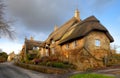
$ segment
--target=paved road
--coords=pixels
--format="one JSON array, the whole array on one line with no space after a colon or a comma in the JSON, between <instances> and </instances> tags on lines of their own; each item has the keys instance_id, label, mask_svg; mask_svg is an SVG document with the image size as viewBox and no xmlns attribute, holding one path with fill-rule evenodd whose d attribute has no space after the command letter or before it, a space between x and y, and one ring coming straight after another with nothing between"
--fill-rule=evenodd
<instances>
[{"instance_id":1,"label":"paved road","mask_svg":"<svg viewBox=\"0 0 120 78\"><path fill-rule=\"evenodd\" d=\"M68 78L69 75L80 73L78 74L82 73L78 71L79 72L74 72L67 74L62 75L54 74L47 74L34 71L25 69L15 66L11 63L7 63L9 62L5 63L0 63L0 78ZM120 78L120 68L115 68L117 69L109 69L103 70L99 70L95 72L92 73L99 73L109 75L115 76L116 78ZM119 72L117 74L113 72Z\"/></svg>"},{"instance_id":2,"label":"paved road","mask_svg":"<svg viewBox=\"0 0 120 78\"><path fill-rule=\"evenodd\" d=\"M41 73L34 71L28 70L15 66L11 63L1 63L0 66L0 78L67 78L60 75L52 74L47 74Z\"/></svg>"}]
</instances>

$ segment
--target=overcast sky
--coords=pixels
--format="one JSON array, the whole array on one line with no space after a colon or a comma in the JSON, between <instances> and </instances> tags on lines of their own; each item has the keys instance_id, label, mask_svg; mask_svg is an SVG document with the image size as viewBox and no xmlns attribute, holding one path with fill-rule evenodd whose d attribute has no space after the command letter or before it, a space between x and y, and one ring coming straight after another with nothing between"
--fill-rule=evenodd
<instances>
[{"instance_id":1,"label":"overcast sky","mask_svg":"<svg viewBox=\"0 0 120 78\"><path fill-rule=\"evenodd\" d=\"M92 15L93 15L100 20L100 21L109 31L114 38L115 40L116 41L112 44L120 45L120 40L119 42L120 36L119 30L120 28L119 24L120 20L120 0L8 0L6 1L7 7L7 13L8 17L13 18L16 20L11 26L15 31L16 33L16 39L14 40L13 41L5 38L1 38L0 41L0 48L4 51L8 53L15 51L15 53L17 53L21 50L22 44L23 46L25 35L28 39L31 35L32 36L37 40L44 41L53 30L55 25L61 26L63 24L67 21L74 16L74 12L76 8L78 8L80 12L80 18L83 20L88 17Z\"/></svg>"}]
</instances>

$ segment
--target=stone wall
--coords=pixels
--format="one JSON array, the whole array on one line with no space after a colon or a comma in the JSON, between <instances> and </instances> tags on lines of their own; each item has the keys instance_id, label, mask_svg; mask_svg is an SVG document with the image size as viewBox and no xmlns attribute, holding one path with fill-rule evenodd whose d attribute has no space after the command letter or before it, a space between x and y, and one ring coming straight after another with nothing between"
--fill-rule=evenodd
<instances>
[{"instance_id":1,"label":"stone wall","mask_svg":"<svg viewBox=\"0 0 120 78\"><path fill-rule=\"evenodd\" d=\"M51 52L51 48L54 48L55 52L54 56L55 56L62 61L66 61L75 65L76 65L77 69L80 70L85 70L91 68L103 67L104 66L103 62L103 58L108 56L110 52L110 41L107 36L106 36L104 32L97 31L93 31L84 37L80 39L74 40L71 42L67 43L63 45L62 46L58 45L59 41L57 41L53 44L50 44L50 54ZM99 46L96 46L95 41L98 40L100 41ZM75 47L74 45L74 41L76 41L77 45ZM66 46L68 43L69 47L67 48ZM44 52L45 54L45 49Z\"/></svg>"},{"instance_id":2,"label":"stone wall","mask_svg":"<svg viewBox=\"0 0 120 78\"><path fill-rule=\"evenodd\" d=\"M21 63L15 63L15 65L28 69L33 70L44 73L53 74L64 74L70 72L69 70L62 69L49 67L42 66L36 65L27 64Z\"/></svg>"},{"instance_id":3,"label":"stone wall","mask_svg":"<svg viewBox=\"0 0 120 78\"><path fill-rule=\"evenodd\" d=\"M109 55L110 51L110 41L106 35L104 34L106 33L96 31L89 33L86 37L86 41L85 39L86 43L85 41L85 47L90 51L92 55L99 59L101 59L106 56ZM96 46L95 44L95 40L100 40L100 46Z\"/></svg>"},{"instance_id":4,"label":"stone wall","mask_svg":"<svg viewBox=\"0 0 120 78\"><path fill-rule=\"evenodd\" d=\"M110 49L110 42L108 38L105 34L106 33L94 31L90 33L85 37L81 39L78 39L77 41L77 45L74 49L73 44L74 41L69 43L67 43L61 46L62 50L62 57L63 59L61 60L65 61L69 61L68 62L73 64L76 65L77 69L80 70L86 70L91 68L95 68L104 67L103 59L104 57L109 55ZM100 41L100 46L96 46L95 44L95 40L96 40L99 39ZM69 44L69 48L66 48L66 45Z\"/></svg>"},{"instance_id":5,"label":"stone wall","mask_svg":"<svg viewBox=\"0 0 120 78\"><path fill-rule=\"evenodd\" d=\"M72 55L77 54L78 54L79 51L84 47L85 39L83 38L84 39L80 39L76 40L76 44L77 43L75 47L74 45L74 41L73 41L69 43L67 43L61 46L62 51L61 49L62 52L62 55L63 61L71 61L72 60L71 57L71 52L75 54ZM69 45L69 48L66 47L66 45ZM73 58L74 58L74 57L73 56Z\"/></svg>"}]
</instances>

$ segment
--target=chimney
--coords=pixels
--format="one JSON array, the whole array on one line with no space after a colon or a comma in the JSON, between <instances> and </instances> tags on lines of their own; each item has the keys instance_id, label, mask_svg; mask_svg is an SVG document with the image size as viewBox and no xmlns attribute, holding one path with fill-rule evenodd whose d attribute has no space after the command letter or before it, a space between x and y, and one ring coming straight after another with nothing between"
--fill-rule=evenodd
<instances>
[{"instance_id":1,"label":"chimney","mask_svg":"<svg viewBox=\"0 0 120 78\"><path fill-rule=\"evenodd\" d=\"M54 27L54 31L56 31L59 27L56 25Z\"/></svg>"},{"instance_id":2,"label":"chimney","mask_svg":"<svg viewBox=\"0 0 120 78\"><path fill-rule=\"evenodd\" d=\"M32 41L35 39L31 36L30 39Z\"/></svg>"},{"instance_id":3,"label":"chimney","mask_svg":"<svg viewBox=\"0 0 120 78\"><path fill-rule=\"evenodd\" d=\"M77 10L76 8L74 17L78 19L80 22L80 14L78 8Z\"/></svg>"}]
</instances>

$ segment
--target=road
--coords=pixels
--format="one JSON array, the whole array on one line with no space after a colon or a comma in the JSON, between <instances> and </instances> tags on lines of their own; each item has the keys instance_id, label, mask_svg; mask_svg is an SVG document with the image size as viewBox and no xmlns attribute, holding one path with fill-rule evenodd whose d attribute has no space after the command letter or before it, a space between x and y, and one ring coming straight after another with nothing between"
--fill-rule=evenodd
<instances>
[{"instance_id":1,"label":"road","mask_svg":"<svg viewBox=\"0 0 120 78\"><path fill-rule=\"evenodd\" d=\"M14 63L10 63L6 62L7 63L0 63L0 78L68 78L68 76L79 73L79 74L82 72L77 71L79 72L75 72L67 74L62 75L54 74L47 74L34 71L21 68L14 65L12 64ZM116 78L120 78L120 67L116 68L111 68L102 70L98 70L98 71L92 73L98 73L102 74L115 76Z\"/></svg>"},{"instance_id":2,"label":"road","mask_svg":"<svg viewBox=\"0 0 120 78\"><path fill-rule=\"evenodd\" d=\"M9 62L5 63L0 63L0 78L66 78L61 76L62 75L52 74L47 74L34 71L25 69L15 66L11 63L7 63Z\"/></svg>"}]
</instances>

